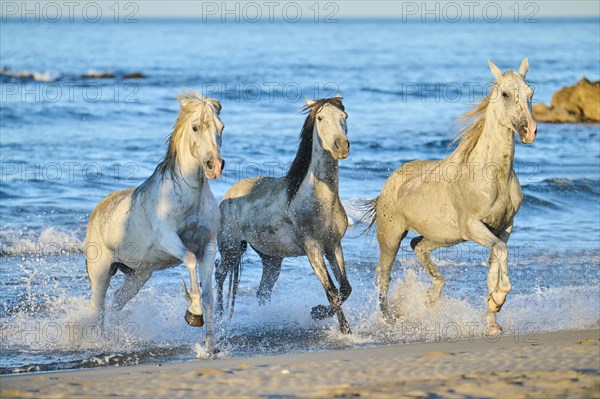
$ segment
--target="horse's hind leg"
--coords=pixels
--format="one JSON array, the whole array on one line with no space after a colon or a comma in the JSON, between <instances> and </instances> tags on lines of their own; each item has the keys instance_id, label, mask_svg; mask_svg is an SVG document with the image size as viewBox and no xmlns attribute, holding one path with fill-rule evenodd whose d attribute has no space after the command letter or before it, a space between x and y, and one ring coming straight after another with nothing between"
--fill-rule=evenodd
<instances>
[{"instance_id":1,"label":"horse's hind leg","mask_svg":"<svg viewBox=\"0 0 600 399\"><path fill-rule=\"evenodd\" d=\"M257 296L260 305L263 305L270 300L273 288L280 274L283 258L271 256L256 251L261 258L263 265L262 275L259 287L257 292Z\"/></svg>"},{"instance_id":2,"label":"horse's hind leg","mask_svg":"<svg viewBox=\"0 0 600 399\"><path fill-rule=\"evenodd\" d=\"M391 222L385 221L380 221L377 226L377 237L380 250L378 262L376 270L377 283L379 292L379 300L382 313L387 321L391 321L395 318L389 308L388 301L388 293L391 277L391 269L401 243L407 233L403 226L401 227Z\"/></svg>"},{"instance_id":3,"label":"horse's hind leg","mask_svg":"<svg viewBox=\"0 0 600 399\"><path fill-rule=\"evenodd\" d=\"M127 303L130 300L135 296L152 275L152 272L148 271L131 269L124 265L119 268L125 273L123 285L118 290L115 295L113 306L114 310L120 311Z\"/></svg>"},{"instance_id":4,"label":"horse's hind leg","mask_svg":"<svg viewBox=\"0 0 600 399\"><path fill-rule=\"evenodd\" d=\"M441 295L442 290L445 284L445 280L440 273L437 267L430 258L430 252L436 249L452 245L453 244L445 244L434 242L422 236L418 236L411 240L411 246L417 258L431 277L433 285L427 292L428 298L428 304L431 305L437 302Z\"/></svg>"}]
</instances>

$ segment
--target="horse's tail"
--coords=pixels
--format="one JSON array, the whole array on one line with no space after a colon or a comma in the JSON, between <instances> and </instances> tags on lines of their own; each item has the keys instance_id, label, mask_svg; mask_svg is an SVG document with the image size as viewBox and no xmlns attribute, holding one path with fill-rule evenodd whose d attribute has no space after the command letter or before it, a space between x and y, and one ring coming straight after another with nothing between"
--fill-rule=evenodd
<instances>
[{"instance_id":1,"label":"horse's tail","mask_svg":"<svg viewBox=\"0 0 600 399\"><path fill-rule=\"evenodd\" d=\"M376 214L377 208L377 202L380 197L376 197L376 198L369 200L364 201L357 207L365 212L361 218L360 217L359 223L366 221L370 219L369 224L366 229L359 234L359 236L364 234L370 231L377 222Z\"/></svg>"},{"instance_id":2,"label":"horse's tail","mask_svg":"<svg viewBox=\"0 0 600 399\"><path fill-rule=\"evenodd\" d=\"M241 277L243 258L243 254L247 248L247 243L243 240L241 249L241 253L239 257L235 263L230 271L229 277L228 298L231 302L230 319L233 315L235 304L236 297L238 292L239 282Z\"/></svg>"}]
</instances>

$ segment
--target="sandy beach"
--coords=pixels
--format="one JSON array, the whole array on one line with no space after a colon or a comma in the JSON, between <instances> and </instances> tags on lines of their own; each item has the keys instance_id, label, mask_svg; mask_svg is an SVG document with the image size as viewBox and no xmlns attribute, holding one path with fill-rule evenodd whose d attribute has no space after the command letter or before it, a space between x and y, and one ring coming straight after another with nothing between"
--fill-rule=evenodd
<instances>
[{"instance_id":1,"label":"sandy beach","mask_svg":"<svg viewBox=\"0 0 600 399\"><path fill-rule=\"evenodd\" d=\"M258 397L263 398L316 397L436 398L440 397L459 398L543 398L558 397L581 398L600 398L600 330L586 330L580 331L547 333L528 336L505 336L495 340L477 339L449 342L397 345L363 349L244 358L188 361L181 363L155 364L87 370L3 376L0 380L2 398L102 398L114 396L133 397Z\"/></svg>"}]
</instances>

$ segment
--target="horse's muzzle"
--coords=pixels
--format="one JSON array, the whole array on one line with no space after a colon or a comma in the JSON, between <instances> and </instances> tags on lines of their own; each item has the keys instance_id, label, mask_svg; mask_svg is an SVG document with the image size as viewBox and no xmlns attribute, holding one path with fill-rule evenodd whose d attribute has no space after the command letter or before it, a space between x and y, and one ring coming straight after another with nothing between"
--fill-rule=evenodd
<instances>
[{"instance_id":1,"label":"horse's muzzle","mask_svg":"<svg viewBox=\"0 0 600 399\"><path fill-rule=\"evenodd\" d=\"M337 159L339 160L343 160L349 156L350 146L350 142L346 139L339 139L339 138L334 141L335 150Z\"/></svg>"},{"instance_id":2,"label":"horse's muzzle","mask_svg":"<svg viewBox=\"0 0 600 399\"><path fill-rule=\"evenodd\" d=\"M536 138L537 132L537 126L535 122L536 121L530 120L527 126L527 127L524 128L522 132L519 132L519 136L521 143L526 144L530 144L534 142Z\"/></svg>"},{"instance_id":3,"label":"horse's muzzle","mask_svg":"<svg viewBox=\"0 0 600 399\"><path fill-rule=\"evenodd\" d=\"M225 161L221 158L219 157L217 161L211 160L206 163L206 173L207 177L211 179L215 179L220 177L225 166Z\"/></svg>"},{"instance_id":4,"label":"horse's muzzle","mask_svg":"<svg viewBox=\"0 0 600 399\"><path fill-rule=\"evenodd\" d=\"M537 125L533 118L529 109L526 109L526 120L525 122L526 126L519 130L519 136L521 143L526 144L530 144L534 142L536 138L537 132Z\"/></svg>"}]
</instances>

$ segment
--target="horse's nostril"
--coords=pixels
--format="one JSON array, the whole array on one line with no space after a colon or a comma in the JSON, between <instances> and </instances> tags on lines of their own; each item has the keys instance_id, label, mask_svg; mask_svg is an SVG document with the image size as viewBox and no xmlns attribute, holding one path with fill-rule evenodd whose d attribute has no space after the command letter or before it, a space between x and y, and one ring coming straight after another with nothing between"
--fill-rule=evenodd
<instances>
[{"instance_id":1,"label":"horse's nostril","mask_svg":"<svg viewBox=\"0 0 600 399\"><path fill-rule=\"evenodd\" d=\"M225 167L225 161L226 160L222 159L221 164L221 170L223 171Z\"/></svg>"}]
</instances>

